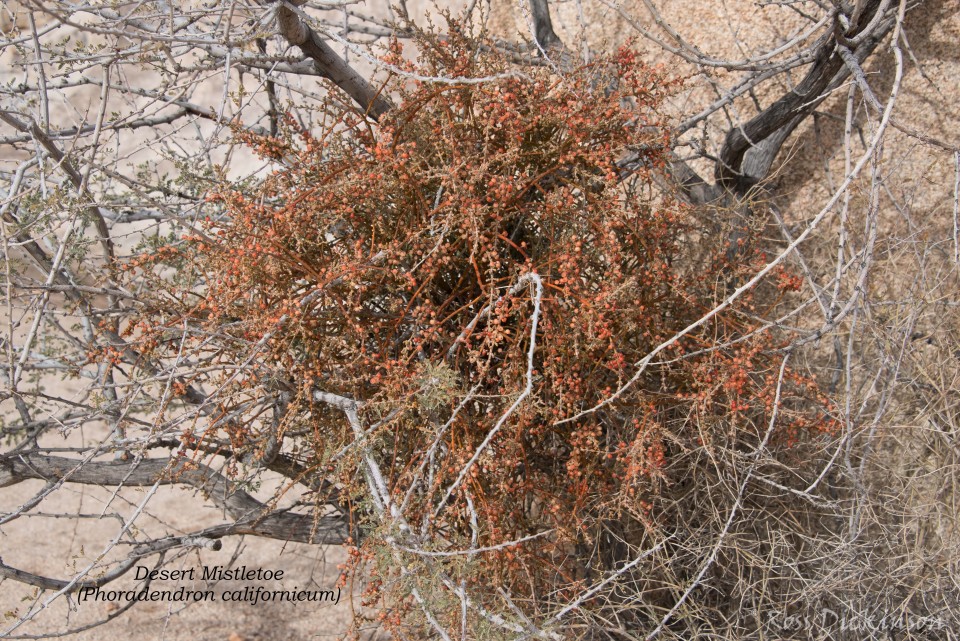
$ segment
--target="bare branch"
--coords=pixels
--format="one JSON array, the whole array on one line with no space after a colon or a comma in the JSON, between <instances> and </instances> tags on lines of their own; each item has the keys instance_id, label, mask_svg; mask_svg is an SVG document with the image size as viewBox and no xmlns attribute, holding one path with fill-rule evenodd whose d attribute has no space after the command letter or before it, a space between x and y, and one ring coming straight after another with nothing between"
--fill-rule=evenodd
<instances>
[{"instance_id":1,"label":"bare branch","mask_svg":"<svg viewBox=\"0 0 960 641\"><path fill-rule=\"evenodd\" d=\"M342 544L349 536L345 517L339 515L329 516L318 516L294 514L286 510L272 510L207 466L184 459L143 459L132 461L88 462L33 453L20 453L0 458L0 488L31 479L37 479L90 485L124 487L151 487L155 485L187 485L197 488L235 521L229 527L229 534L249 534L282 540L312 543ZM207 538L217 538L208 533Z\"/></svg>"}]
</instances>

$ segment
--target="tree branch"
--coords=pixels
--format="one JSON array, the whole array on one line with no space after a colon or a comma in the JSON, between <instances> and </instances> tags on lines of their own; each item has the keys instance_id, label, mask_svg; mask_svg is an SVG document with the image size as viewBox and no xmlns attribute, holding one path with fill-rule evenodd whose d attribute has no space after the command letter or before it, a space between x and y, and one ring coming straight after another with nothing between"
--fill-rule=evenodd
<instances>
[{"instance_id":1,"label":"tree branch","mask_svg":"<svg viewBox=\"0 0 960 641\"><path fill-rule=\"evenodd\" d=\"M812 67L798 85L745 124L733 128L728 132L716 168L716 181L742 196L766 176L783 143L789 135L829 94L829 89L838 85L850 74L837 50L836 34L824 42L817 54ZM860 22L866 21L870 30L850 36L843 36L859 43L854 54L861 61L867 58L893 27L895 21L884 16L874 21L875 13L884 6L883 0L866 0ZM755 156L747 161L746 156L751 152Z\"/></svg>"},{"instance_id":2,"label":"tree branch","mask_svg":"<svg viewBox=\"0 0 960 641\"><path fill-rule=\"evenodd\" d=\"M246 492L239 489L225 477L206 466L187 459L142 459L138 461L87 461L34 453L13 454L0 459L0 488L16 484L31 479L103 486L119 486L188 485L200 490L233 519L234 523L229 525L229 534L247 534L287 541L315 544L342 544L350 537L345 516L339 515L316 516L291 513L285 510L272 510Z\"/></svg>"},{"instance_id":3,"label":"tree branch","mask_svg":"<svg viewBox=\"0 0 960 641\"><path fill-rule=\"evenodd\" d=\"M277 20L281 35L292 45L299 47L312 60L318 72L343 90L371 117L376 120L392 107L390 101L339 56L298 14L290 5L304 4L301 0L289 4L285 2L278 7Z\"/></svg>"},{"instance_id":4,"label":"tree branch","mask_svg":"<svg viewBox=\"0 0 960 641\"><path fill-rule=\"evenodd\" d=\"M538 44L543 50L547 51L556 46L562 46L562 42L555 32L553 27L549 9L548 0L530 0L531 7L534 26L534 35Z\"/></svg>"}]
</instances>

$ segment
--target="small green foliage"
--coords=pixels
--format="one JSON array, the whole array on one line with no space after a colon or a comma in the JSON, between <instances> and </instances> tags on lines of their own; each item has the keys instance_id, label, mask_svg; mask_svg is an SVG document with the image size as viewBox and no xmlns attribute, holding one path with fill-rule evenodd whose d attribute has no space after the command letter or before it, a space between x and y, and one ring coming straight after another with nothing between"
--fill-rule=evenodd
<instances>
[{"instance_id":1,"label":"small green foliage","mask_svg":"<svg viewBox=\"0 0 960 641\"><path fill-rule=\"evenodd\" d=\"M460 390L459 374L444 362L434 362L428 361L423 363L418 374L417 381L419 388L417 395L418 405L429 411L433 411L441 407L449 406Z\"/></svg>"}]
</instances>

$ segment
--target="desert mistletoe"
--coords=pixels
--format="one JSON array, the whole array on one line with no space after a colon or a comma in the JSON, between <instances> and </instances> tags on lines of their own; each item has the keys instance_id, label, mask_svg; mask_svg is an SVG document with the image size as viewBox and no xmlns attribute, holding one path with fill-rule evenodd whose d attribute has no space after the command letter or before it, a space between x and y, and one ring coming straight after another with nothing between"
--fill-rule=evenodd
<instances>
[{"instance_id":1,"label":"desert mistletoe","mask_svg":"<svg viewBox=\"0 0 960 641\"><path fill-rule=\"evenodd\" d=\"M835 429L828 402L814 383L783 365L782 339L763 322L798 286L796 277L782 270L665 350L634 383L630 379L647 354L711 310L760 257L745 252L731 265L722 242L701 232L695 211L656 186L655 175L668 161L671 128L660 108L679 82L649 67L628 47L563 73L551 67L515 67L494 48L454 32L442 38L420 37L418 61L405 61L395 46L383 61L392 74L381 90L395 105L375 123L332 99L325 104L325 127L308 131L289 117L276 137L257 137L238 127L236 133L278 168L259 183L242 187L226 185L208 196L208 217L192 237L127 270L154 279L153 301L131 333L152 358L184 363L210 391L202 426L182 446L202 458L204 441L231 444L233 477L252 476L269 457L286 457L291 479L311 489L318 515L337 508L355 524L350 571L366 571L365 603L380 607L384 624L445 637L469 628L556 638L568 613L598 612L630 597L625 582L663 596L637 559L664 548L677 519L664 494L690 482L695 457L706 458L717 448L783 448Z\"/></svg>"}]
</instances>

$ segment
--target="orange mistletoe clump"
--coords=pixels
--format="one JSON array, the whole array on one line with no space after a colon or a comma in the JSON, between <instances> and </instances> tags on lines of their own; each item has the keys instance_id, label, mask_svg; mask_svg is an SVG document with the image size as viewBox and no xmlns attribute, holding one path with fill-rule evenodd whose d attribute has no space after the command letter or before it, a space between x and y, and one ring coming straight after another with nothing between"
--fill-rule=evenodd
<instances>
[{"instance_id":1,"label":"orange mistletoe clump","mask_svg":"<svg viewBox=\"0 0 960 641\"><path fill-rule=\"evenodd\" d=\"M291 442L302 476L326 476L366 523L376 523L361 470L364 451L375 458L402 519L435 545L492 549L447 570L470 582L491 582L528 596L573 588L584 575L568 553L578 545L601 545L597 529L613 518L656 528L658 488L671 481L673 457L732 434L758 443L771 417L778 382L780 419L793 440L814 429L828 429L816 390L790 371L780 382L776 341L733 307L677 341L633 381L640 360L714 307L722 268L694 262L691 212L654 186L653 175L666 164L670 130L659 108L676 83L642 64L629 48L559 76L547 67L519 70L494 53L483 53L466 38L451 37L421 43L421 62L410 67L421 80L396 75L387 86L397 105L376 124L346 112L316 131L301 131L291 118L278 139L243 138L282 167L253 189L225 189L209 199L217 212L180 254L200 283L190 293L167 296L168 328L185 324L202 330L188 336L195 350L236 365L219 379L221 416L231 415L225 438L238 449L259 443L268 431ZM361 402L362 443L341 412L316 399L320 391ZM243 404L264 395L283 399L285 415L270 422ZM615 554L599 553L595 568L617 561ZM794 288L783 273L773 292ZM377 538L376 525L363 525L371 541ZM503 544L546 532L528 543ZM173 352L182 345L160 340Z\"/></svg>"}]
</instances>

